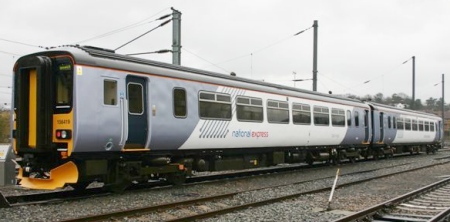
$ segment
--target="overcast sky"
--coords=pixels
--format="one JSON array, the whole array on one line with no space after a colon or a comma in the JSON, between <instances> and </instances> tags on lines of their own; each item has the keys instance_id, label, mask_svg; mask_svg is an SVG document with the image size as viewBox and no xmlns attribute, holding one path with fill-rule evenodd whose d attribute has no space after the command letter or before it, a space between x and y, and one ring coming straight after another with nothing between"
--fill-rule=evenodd
<instances>
[{"instance_id":1,"label":"overcast sky","mask_svg":"<svg viewBox=\"0 0 450 222\"><path fill-rule=\"evenodd\" d=\"M295 37L294 34L312 26L314 20L318 20L318 91L326 93L331 90L335 94L374 95L378 93L390 96L394 93L412 94L412 61L404 62L416 56L416 97L424 102L428 97L440 98L442 94L441 87L442 74L450 73L450 0L345 0L306 1L302 0L158 0L132 0L122 1L100 0L91 1L83 0L2 0L0 11L0 104L9 103L12 70L14 63L20 56L42 50L39 46L47 47L68 44L89 45L113 49L159 25L162 21L150 22L161 16L171 13L170 6L182 12L182 46L181 65L228 74L234 71L238 76L286 85L294 86L294 71L297 79L312 79L313 28ZM154 51L164 49L171 49L172 39L172 22L115 52L124 54ZM141 57L171 63L171 54L152 54ZM91 38L137 23L136 27L101 38ZM296 82L296 87L312 90L312 81ZM450 87L445 94L446 101L450 101Z\"/></svg>"}]
</instances>

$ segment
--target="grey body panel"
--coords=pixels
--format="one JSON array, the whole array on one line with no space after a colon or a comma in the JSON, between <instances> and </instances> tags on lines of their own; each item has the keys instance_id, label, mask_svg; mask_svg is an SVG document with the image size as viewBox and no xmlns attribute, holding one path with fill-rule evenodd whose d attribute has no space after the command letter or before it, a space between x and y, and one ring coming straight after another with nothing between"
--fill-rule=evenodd
<instances>
[{"instance_id":1,"label":"grey body panel","mask_svg":"<svg viewBox=\"0 0 450 222\"><path fill-rule=\"evenodd\" d=\"M124 77L120 72L105 69L89 68L83 67L82 75L75 75L74 109L75 129L74 148L73 152L87 152L110 151L119 151L122 147L120 143L122 131L121 112L119 100L115 106L103 104L103 82L105 79L117 81L119 94L125 91Z\"/></svg>"},{"instance_id":2,"label":"grey body panel","mask_svg":"<svg viewBox=\"0 0 450 222\"><path fill-rule=\"evenodd\" d=\"M366 106L366 108L354 108L350 110L352 114L351 124L352 125L348 127L347 132L341 144L341 145L358 146L360 145L367 146L367 144L363 144L365 137L366 137L364 127L364 112L365 110L369 110L370 106ZM354 114L356 111L359 112L359 127L355 127L355 121ZM370 132L369 130L369 134L370 136ZM370 120L369 123L370 125ZM371 128L370 126L369 129Z\"/></svg>"}]
</instances>

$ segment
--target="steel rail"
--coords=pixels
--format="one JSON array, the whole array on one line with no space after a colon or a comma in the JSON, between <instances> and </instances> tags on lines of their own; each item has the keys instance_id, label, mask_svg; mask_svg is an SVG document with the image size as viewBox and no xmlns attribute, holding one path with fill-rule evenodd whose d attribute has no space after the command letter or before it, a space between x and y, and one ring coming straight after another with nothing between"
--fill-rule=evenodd
<instances>
[{"instance_id":1,"label":"steel rail","mask_svg":"<svg viewBox=\"0 0 450 222\"><path fill-rule=\"evenodd\" d=\"M65 220L66 222L107 220L112 218L116 219L118 218L129 217L147 214L150 212L162 209L166 209L170 206L171 208L201 203L212 200L216 200L231 197L243 193L258 190L268 189L292 185L297 183L292 183L290 184L286 184L266 187L230 193L202 198L198 198L193 200L183 201L160 205L138 208L127 210L119 211L98 215L87 216L83 217ZM273 203L295 198L300 196L328 191L333 188L329 185L328 187L316 189L308 191L304 191L289 195L278 197L256 202L248 203L242 205L229 207L204 213L183 217L177 219L169 220L170 221L190 221L207 218L214 216L232 212L234 211L246 209L250 207L255 207ZM450 163L449 161L438 163L415 168L403 171L391 173L364 179L341 184L336 189L366 182L373 180L410 172ZM303 181L298 183L310 182L319 179L315 179L310 181ZM334 177L334 175L330 177Z\"/></svg>"},{"instance_id":2,"label":"steel rail","mask_svg":"<svg viewBox=\"0 0 450 222\"><path fill-rule=\"evenodd\" d=\"M387 208L391 208L405 201L417 196L428 192L442 186L446 185L450 183L450 177L434 183L421 188L410 192L395 198L373 206L365 209L353 214L339 219L333 222L341 222L356 221L370 218L377 214L381 211ZM446 211L450 212L450 208L435 216L436 219L432 219L428 221L440 221L440 218L444 218L449 215Z\"/></svg>"}]
</instances>

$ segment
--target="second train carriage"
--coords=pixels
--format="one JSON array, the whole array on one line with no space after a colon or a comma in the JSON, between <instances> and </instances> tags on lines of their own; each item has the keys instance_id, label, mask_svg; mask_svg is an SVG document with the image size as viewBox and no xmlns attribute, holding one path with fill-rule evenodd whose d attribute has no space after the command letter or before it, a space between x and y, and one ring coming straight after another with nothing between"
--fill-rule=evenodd
<instances>
[{"instance_id":1,"label":"second train carriage","mask_svg":"<svg viewBox=\"0 0 450 222\"><path fill-rule=\"evenodd\" d=\"M362 150L368 150L374 144L389 144L401 140L396 133L394 140L386 139L375 142L379 131L391 136L390 130L376 128L380 122L374 112L390 113L388 108L355 100L231 76L219 74L116 54L110 51L89 47L74 46L32 54L19 59L14 68L14 151L22 158L19 176L23 186L32 188L53 189L68 184L81 188L93 181L100 181L113 187L123 187L132 181L165 178L177 183L192 171L238 169L274 165L278 163L321 160L328 160L332 157L356 158ZM434 144L436 140L426 140L424 144ZM408 111L398 112L394 115L407 115ZM435 117L426 120L439 121ZM429 118L424 113L422 118Z\"/></svg>"}]
</instances>

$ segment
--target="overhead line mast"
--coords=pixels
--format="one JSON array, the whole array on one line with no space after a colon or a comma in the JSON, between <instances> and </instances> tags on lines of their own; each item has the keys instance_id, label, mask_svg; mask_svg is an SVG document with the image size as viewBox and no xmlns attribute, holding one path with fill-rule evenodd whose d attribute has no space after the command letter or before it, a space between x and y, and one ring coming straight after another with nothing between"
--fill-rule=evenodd
<instances>
[{"instance_id":1,"label":"overhead line mast","mask_svg":"<svg viewBox=\"0 0 450 222\"><path fill-rule=\"evenodd\" d=\"M172 52L173 58L172 63L178 65L182 64L181 63L181 12L173 8L171 8L173 11L172 17L173 23L173 37Z\"/></svg>"}]
</instances>

